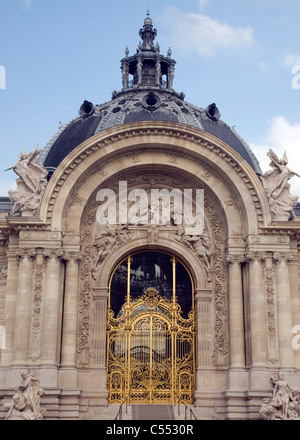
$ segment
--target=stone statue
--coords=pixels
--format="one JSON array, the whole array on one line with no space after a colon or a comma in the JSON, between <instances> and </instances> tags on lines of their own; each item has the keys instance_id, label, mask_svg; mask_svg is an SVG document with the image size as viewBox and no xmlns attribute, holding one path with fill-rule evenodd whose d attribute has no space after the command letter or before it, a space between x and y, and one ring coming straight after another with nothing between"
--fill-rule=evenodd
<instances>
[{"instance_id":1,"label":"stone statue","mask_svg":"<svg viewBox=\"0 0 300 440\"><path fill-rule=\"evenodd\" d=\"M261 408L260 413L265 420L300 420L300 391L290 388L286 381L284 381L284 376L281 372L277 378L273 377L269 380L273 388L273 393L264 399L263 398L263 403Z\"/></svg>"},{"instance_id":2,"label":"stone statue","mask_svg":"<svg viewBox=\"0 0 300 440\"><path fill-rule=\"evenodd\" d=\"M270 165L273 169L266 172L261 178L270 204L273 220L282 221L287 221L294 218L294 208L297 204L298 198L290 194L290 185L288 182L292 177L296 176L300 177L299 175L292 171L287 166L288 162L286 152L281 160L279 160L276 154L270 149L267 154L271 161Z\"/></svg>"},{"instance_id":3,"label":"stone statue","mask_svg":"<svg viewBox=\"0 0 300 440\"><path fill-rule=\"evenodd\" d=\"M138 58L137 67L138 81L138 85L141 85L142 83L143 67L143 60L140 58Z\"/></svg>"},{"instance_id":4,"label":"stone statue","mask_svg":"<svg viewBox=\"0 0 300 440\"><path fill-rule=\"evenodd\" d=\"M155 63L156 69L155 79L156 85L161 85L161 63L159 58L156 59L156 65Z\"/></svg>"},{"instance_id":5,"label":"stone statue","mask_svg":"<svg viewBox=\"0 0 300 440\"><path fill-rule=\"evenodd\" d=\"M20 159L11 169L20 177L16 180L17 188L15 191L9 191L10 198L14 204L11 214L12 215L18 214L36 216L38 212L43 194L47 184L47 178L48 172L42 165L35 163L35 160L42 150L39 150L37 145L34 151L28 154L24 152L23 147L20 155Z\"/></svg>"},{"instance_id":6,"label":"stone statue","mask_svg":"<svg viewBox=\"0 0 300 440\"><path fill-rule=\"evenodd\" d=\"M206 232L201 235L196 235L190 236L185 234L185 230L184 226L180 225L178 229L177 233L175 237L176 240L182 243L193 251L197 256L197 257L203 261L203 265L207 275L207 280L210 281L212 280L211 257L212 256L211 243L210 237Z\"/></svg>"},{"instance_id":7,"label":"stone statue","mask_svg":"<svg viewBox=\"0 0 300 440\"><path fill-rule=\"evenodd\" d=\"M122 69L122 78L123 88L128 88L129 82L128 84L129 72L129 67L127 63L125 62L123 62Z\"/></svg>"},{"instance_id":8,"label":"stone statue","mask_svg":"<svg viewBox=\"0 0 300 440\"><path fill-rule=\"evenodd\" d=\"M210 251L211 246L210 239L208 235L202 234L204 235L198 236L190 236L186 239L192 244L192 246L197 256L203 261L205 270L207 274L208 281L211 281L211 265L210 261L211 253L211 249Z\"/></svg>"},{"instance_id":9,"label":"stone statue","mask_svg":"<svg viewBox=\"0 0 300 440\"><path fill-rule=\"evenodd\" d=\"M174 63L170 64L168 71L168 88L171 89L173 88L174 76L175 75L174 68L174 64L172 64Z\"/></svg>"},{"instance_id":10,"label":"stone statue","mask_svg":"<svg viewBox=\"0 0 300 440\"><path fill-rule=\"evenodd\" d=\"M26 373L22 373L22 381L21 385L17 387L11 403L4 406L8 411L5 420L42 420L46 409L40 407L41 396L44 394L44 390L40 388L40 382L34 377L32 373L28 372Z\"/></svg>"},{"instance_id":11,"label":"stone statue","mask_svg":"<svg viewBox=\"0 0 300 440\"><path fill-rule=\"evenodd\" d=\"M93 253L94 257L93 266L91 272L92 277L95 281L98 277L99 269L101 264L106 258L112 250L126 242L131 236L130 232L126 226L120 225L98 225L96 222L94 229L92 239Z\"/></svg>"}]
</instances>

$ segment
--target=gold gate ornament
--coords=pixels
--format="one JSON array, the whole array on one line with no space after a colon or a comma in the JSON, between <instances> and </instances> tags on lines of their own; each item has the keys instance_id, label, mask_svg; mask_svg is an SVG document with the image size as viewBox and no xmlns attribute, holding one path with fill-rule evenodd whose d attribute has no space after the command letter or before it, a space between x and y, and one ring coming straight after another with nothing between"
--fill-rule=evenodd
<instances>
[{"instance_id":1,"label":"gold gate ornament","mask_svg":"<svg viewBox=\"0 0 300 440\"><path fill-rule=\"evenodd\" d=\"M127 398L129 402L143 404L180 403L191 404L193 400L193 394L195 386L195 312L193 307L187 318L183 318L181 308L174 293L171 300L162 297L156 289L148 288L140 298L132 300L129 294L117 317L114 317L114 312L110 309L108 315L107 333L108 337L107 352L107 383L109 394L109 403L122 403Z\"/></svg>"}]
</instances>

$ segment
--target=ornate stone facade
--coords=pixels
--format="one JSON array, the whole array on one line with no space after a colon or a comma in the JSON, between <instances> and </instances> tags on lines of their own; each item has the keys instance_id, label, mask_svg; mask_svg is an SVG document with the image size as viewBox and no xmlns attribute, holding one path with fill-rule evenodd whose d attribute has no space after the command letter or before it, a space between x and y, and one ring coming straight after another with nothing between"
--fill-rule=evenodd
<instances>
[{"instance_id":1,"label":"ornate stone facade","mask_svg":"<svg viewBox=\"0 0 300 440\"><path fill-rule=\"evenodd\" d=\"M42 418L100 419L108 402L106 328L112 275L120 263L130 255L145 251L166 253L181 262L190 274L193 288L196 332L194 404L200 415L229 419L257 419L262 417L261 405L270 388L269 378L283 369L291 388L296 387L300 372L300 353L292 347L293 327L300 325L299 266L300 217L286 218L275 216L266 185L267 179L261 179L257 171L257 165L245 147L243 154L204 127L206 122L211 131L225 129L218 116L210 120L206 113L184 103L183 97L173 90L173 62L170 57L163 57L149 39L145 47L141 46L136 56L123 58L123 91L115 94L105 115L101 116L94 134L78 145L57 163L41 191L35 207L25 201L18 217L15 203L11 213L0 216L0 325L6 340L1 346L0 393L1 397L0 417L6 418L5 405L10 403L21 374L28 368L39 381L44 393L41 397L41 405L47 409ZM169 224L116 224L102 225L97 222L97 212L100 205L97 195L100 190L110 189L120 201L119 184L127 181L128 191L139 189L150 195L152 189L204 190L204 223L202 233L196 236L188 235L183 226L175 222L172 215ZM88 125L89 118L97 118L102 110L85 103L82 116ZM54 149L53 144L41 153L45 166ZM149 16L145 25L151 38L151 21ZM137 57L143 61L142 71L138 72ZM130 85L129 74L134 76L135 84ZM167 75L167 85L163 80L162 75Z\"/></svg>"}]
</instances>

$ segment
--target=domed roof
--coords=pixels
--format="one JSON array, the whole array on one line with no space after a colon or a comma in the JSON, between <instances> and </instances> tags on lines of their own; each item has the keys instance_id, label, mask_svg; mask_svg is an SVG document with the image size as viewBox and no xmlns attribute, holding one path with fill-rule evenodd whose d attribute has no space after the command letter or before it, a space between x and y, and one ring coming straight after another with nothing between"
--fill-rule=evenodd
<instances>
[{"instance_id":1,"label":"domed roof","mask_svg":"<svg viewBox=\"0 0 300 440\"><path fill-rule=\"evenodd\" d=\"M149 12L139 33L142 40L135 55L130 56L126 47L125 56L121 62L123 89L119 92L113 91L112 100L101 105L95 105L85 100L79 111L79 115L68 124L61 124L59 131L44 149L40 155L39 160L49 171L49 177L67 155L83 142L95 135L110 128L133 122L150 121L164 121L185 124L206 131L227 143L245 159L258 175L262 174L259 163L249 147L234 130L220 119L220 112L214 103L204 108L199 108L189 103L185 102L183 93L177 93L173 88L174 70L176 62L171 58L172 53L170 48L166 57L160 54L160 49L158 45L154 46L154 40L157 34L157 30L153 28Z\"/></svg>"}]
</instances>

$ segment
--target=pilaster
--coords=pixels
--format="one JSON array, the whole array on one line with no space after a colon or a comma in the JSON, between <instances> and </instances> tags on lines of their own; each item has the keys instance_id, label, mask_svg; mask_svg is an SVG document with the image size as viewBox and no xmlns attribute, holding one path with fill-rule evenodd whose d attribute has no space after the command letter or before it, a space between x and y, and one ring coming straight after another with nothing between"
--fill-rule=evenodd
<instances>
[{"instance_id":1,"label":"pilaster","mask_svg":"<svg viewBox=\"0 0 300 440\"><path fill-rule=\"evenodd\" d=\"M61 359L61 365L59 373L59 380L64 386L76 388L77 384L76 355L77 329L78 303L79 264L79 263L83 255L79 252L70 251L72 252L65 252L63 258L66 262L64 299L63 306L63 321L62 336Z\"/></svg>"},{"instance_id":2,"label":"pilaster","mask_svg":"<svg viewBox=\"0 0 300 440\"><path fill-rule=\"evenodd\" d=\"M31 314L31 299L32 277L32 259L36 254L36 249L18 248L16 252L17 256L20 260L18 282L16 313L15 323L13 364L15 366L26 366L28 361L29 341L30 320Z\"/></svg>"},{"instance_id":3,"label":"pilaster","mask_svg":"<svg viewBox=\"0 0 300 440\"><path fill-rule=\"evenodd\" d=\"M263 269L262 264L266 258L266 254L262 252L253 251L255 252L248 252L246 257L249 264L249 301L250 323L251 356L251 363L252 367L264 367L267 363L267 352L266 319L266 308L264 292Z\"/></svg>"},{"instance_id":4,"label":"pilaster","mask_svg":"<svg viewBox=\"0 0 300 440\"><path fill-rule=\"evenodd\" d=\"M243 288L241 264L245 261L245 256L242 254L229 254L227 257L227 263L229 267L229 310L230 344L231 367L241 368L245 367L245 348L244 321Z\"/></svg>"},{"instance_id":5,"label":"pilaster","mask_svg":"<svg viewBox=\"0 0 300 440\"><path fill-rule=\"evenodd\" d=\"M63 255L62 249L51 249L44 249L44 256L48 259L46 273L46 287L43 318L42 337L42 342L41 365L48 366L57 367L58 362L59 334L59 309L61 297L60 296L61 292L60 285L60 275L61 259Z\"/></svg>"},{"instance_id":6,"label":"pilaster","mask_svg":"<svg viewBox=\"0 0 300 440\"><path fill-rule=\"evenodd\" d=\"M279 345L279 360L281 368L294 368L294 356L291 342L292 328L292 315L290 291L290 286L288 262L292 260L293 257L291 253L287 252L276 252L273 257L276 264L276 279L277 301L278 330L279 336L278 335Z\"/></svg>"}]
</instances>

